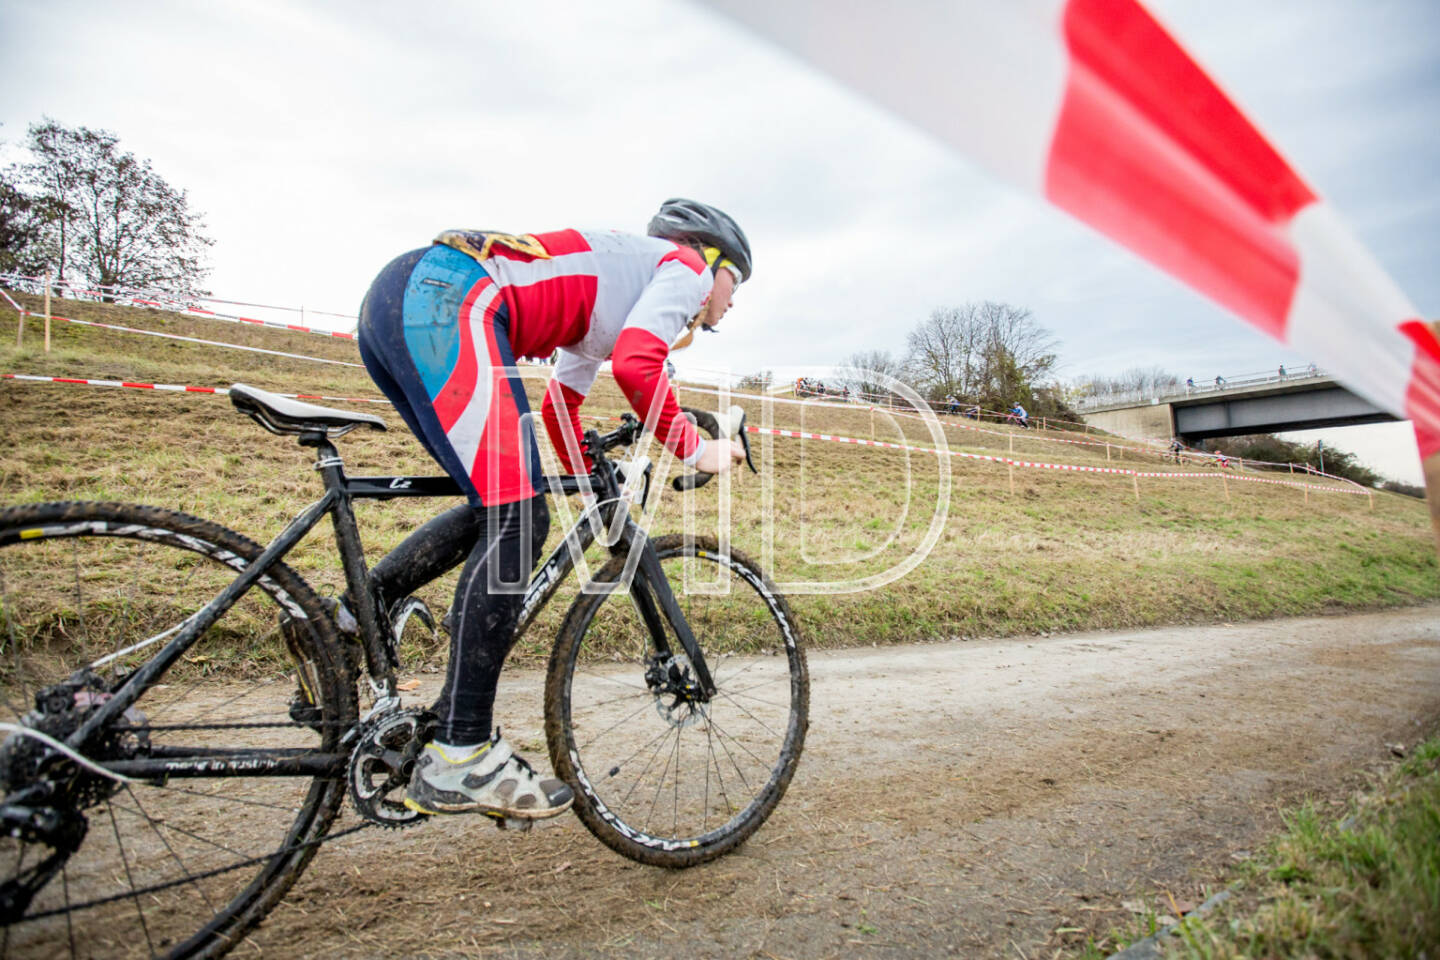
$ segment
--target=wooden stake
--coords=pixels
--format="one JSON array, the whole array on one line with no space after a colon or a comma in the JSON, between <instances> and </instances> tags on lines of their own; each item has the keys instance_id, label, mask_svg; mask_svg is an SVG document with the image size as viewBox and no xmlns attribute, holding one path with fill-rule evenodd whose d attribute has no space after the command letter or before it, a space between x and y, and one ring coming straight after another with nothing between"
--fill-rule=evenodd
<instances>
[{"instance_id":1,"label":"wooden stake","mask_svg":"<svg viewBox=\"0 0 1440 960\"><path fill-rule=\"evenodd\" d=\"M1132 472L1132 478L1134 490L1134 495L1137 502L1139 501L1140 497L1138 482L1138 473Z\"/></svg>"},{"instance_id":2,"label":"wooden stake","mask_svg":"<svg viewBox=\"0 0 1440 960\"><path fill-rule=\"evenodd\" d=\"M1015 493L1014 473L1014 467L1013 462L1009 464L1007 464L1009 469L1009 488L1012 495Z\"/></svg>"},{"instance_id":3,"label":"wooden stake","mask_svg":"<svg viewBox=\"0 0 1440 960\"><path fill-rule=\"evenodd\" d=\"M51 275L48 269L45 278L44 301L45 327L44 332L44 350L48 355L50 351L51 339Z\"/></svg>"},{"instance_id":4,"label":"wooden stake","mask_svg":"<svg viewBox=\"0 0 1440 960\"><path fill-rule=\"evenodd\" d=\"M1041 430L1047 430L1046 421L1046 417L1042 416L1042 423Z\"/></svg>"},{"instance_id":5,"label":"wooden stake","mask_svg":"<svg viewBox=\"0 0 1440 960\"><path fill-rule=\"evenodd\" d=\"M1294 466L1293 462L1288 463L1289 468L1289 472L1293 477L1294 471Z\"/></svg>"},{"instance_id":6,"label":"wooden stake","mask_svg":"<svg viewBox=\"0 0 1440 960\"><path fill-rule=\"evenodd\" d=\"M1014 450L1014 434L1012 431L1009 435L1009 451L1013 456Z\"/></svg>"},{"instance_id":7,"label":"wooden stake","mask_svg":"<svg viewBox=\"0 0 1440 960\"><path fill-rule=\"evenodd\" d=\"M1221 471L1222 483L1224 489L1225 497L1228 502L1231 499L1228 488L1228 477L1225 468L1222 467Z\"/></svg>"},{"instance_id":8,"label":"wooden stake","mask_svg":"<svg viewBox=\"0 0 1440 960\"><path fill-rule=\"evenodd\" d=\"M1105 445L1106 457L1108 463L1111 459L1111 449L1108 441Z\"/></svg>"},{"instance_id":9,"label":"wooden stake","mask_svg":"<svg viewBox=\"0 0 1440 960\"><path fill-rule=\"evenodd\" d=\"M872 404L870 408L870 438L873 442L875 438L875 408Z\"/></svg>"}]
</instances>

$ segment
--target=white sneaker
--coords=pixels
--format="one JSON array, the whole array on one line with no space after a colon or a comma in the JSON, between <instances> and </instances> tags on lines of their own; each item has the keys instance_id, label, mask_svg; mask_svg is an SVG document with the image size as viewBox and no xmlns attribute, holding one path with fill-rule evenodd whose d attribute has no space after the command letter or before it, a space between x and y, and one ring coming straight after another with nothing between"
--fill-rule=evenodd
<instances>
[{"instance_id":1,"label":"white sneaker","mask_svg":"<svg viewBox=\"0 0 1440 960\"><path fill-rule=\"evenodd\" d=\"M570 787L558 779L541 779L527 761L516 755L497 729L492 739L457 761L451 759L450 749L437 743L428 744L417 762L404 802L407 808L424 814L481 813L491 816L529 820L553 817L568 810L575 798Z\"/></svg>"}]
</instances>

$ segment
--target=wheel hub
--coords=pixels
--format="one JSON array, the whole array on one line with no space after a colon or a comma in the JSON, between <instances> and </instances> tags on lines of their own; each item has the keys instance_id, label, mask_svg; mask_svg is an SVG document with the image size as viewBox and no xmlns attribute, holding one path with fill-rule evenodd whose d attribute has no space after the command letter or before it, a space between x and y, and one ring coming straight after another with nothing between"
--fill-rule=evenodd
<instances>
[{"instance_id":1,"label":"wheel hub","mask_svg":"<svg viewBox=\"0 0 1440 960\"><path fill-rule=\"evenodd\" d=\"M688 661L668 653L650 657L645 675L646 684L654 696L657 713L665 722L674 727L689 727L707 718L708 710L701 687L695 679Z\"/></svg>"}]
</instances>

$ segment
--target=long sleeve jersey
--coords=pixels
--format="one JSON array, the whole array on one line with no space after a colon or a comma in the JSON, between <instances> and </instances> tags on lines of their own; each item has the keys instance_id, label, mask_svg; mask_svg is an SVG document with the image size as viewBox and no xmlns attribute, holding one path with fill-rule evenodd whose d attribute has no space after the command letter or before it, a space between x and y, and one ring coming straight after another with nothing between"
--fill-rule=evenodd
<instances>
[{"instance_id":1,"label":"long sleeve jersey","mask_svg":"<svg viewBox=\"0 0 1440 960\"><path fill-rule=\"evenodd\" d=\"M510 317L510 343L516 357L544 358L559 350L559 358L542 404L542 417L565 470L584 470L570 452L579 449L579 410L604 360L611 359L613 376L629 403L658 439L685 462L693 462L703 445L696 429L681 413L663 369L670 345L709 298L714 278L702 257L692 249L664 239L613 232L563 231L520 236L454 230L436 238L479 259L500 289Z\"/></svg>"}]
</instances>

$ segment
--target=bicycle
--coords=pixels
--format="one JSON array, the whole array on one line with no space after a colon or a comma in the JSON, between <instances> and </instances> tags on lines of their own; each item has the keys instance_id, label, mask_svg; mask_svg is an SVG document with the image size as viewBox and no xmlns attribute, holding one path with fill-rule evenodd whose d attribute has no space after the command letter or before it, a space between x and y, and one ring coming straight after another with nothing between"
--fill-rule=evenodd
<instances>
[{"instance_id":1,"label":"bicycle","mask_svg":"<svg viewBox=\"0 0 1440 960\"><path fill-rule=\"evenodd\" d=\"M410 828L427 818L402 806L404 789L434 717L400 700L398 638L413 614L434 627L428 609L411 597L387 607L370 586L352 501L461 495L449 477L348 477L334 440L353 429L386 429L379 417L305 404L237 384L229 394L235 406L267 429L315 450L325 492L265 547L225 527L163 508L111 503L48 503L0 509L0 696L11 718L0 754L1 916L5 952L75 951L218 957L282 900L322 843L369 827ZM588 476L547 477L551 495L594 495L527 585L517 636L529 627L587 549L598 541L610 556L565 614L547 663L544 694L545 736L553 768L576 792L574 812L594 836L621 855L652 866L687 867L719 857L750 837L776 808L797 768L808 724L808 672L801 632L783 597L749 559L707 537L647 536L630 513L649 498L652 468L641 458L615 463L606 454L639 441L643 425L627 414L616 430L583 438L594 465ZM340 632L328 604L283 560L288 552L328 514L358 625L354 638ZM348 797L357 822L330 832ZM707 474L674 478L676 489L699 486ZM707 587L676 594L671 584L688 578Z\"/></svg>"}]
</instances>

